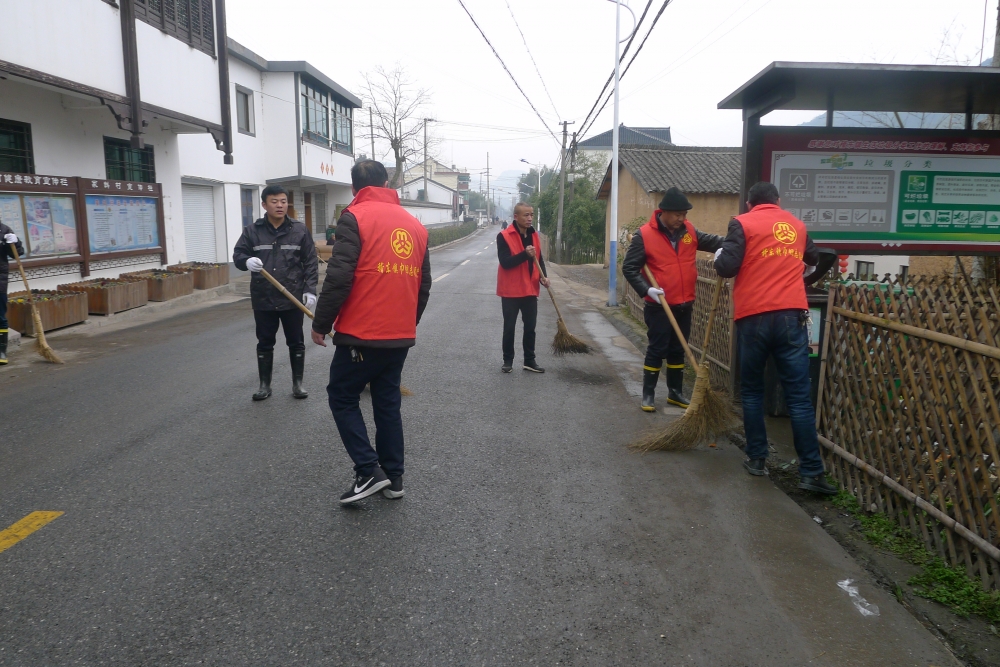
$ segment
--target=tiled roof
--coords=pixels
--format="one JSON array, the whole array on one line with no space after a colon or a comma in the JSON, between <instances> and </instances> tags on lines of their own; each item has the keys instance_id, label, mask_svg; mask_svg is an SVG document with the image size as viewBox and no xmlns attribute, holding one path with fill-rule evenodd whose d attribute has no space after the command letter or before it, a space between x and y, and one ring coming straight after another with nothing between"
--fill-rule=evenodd
<instances>
[{"instance_id":1,"label":"tiled roof","mask_svg":"<svg viewBox=\"0 0 1000 667\"><path fill-rule=\"evenodd\" d=\"M619 127L619 146L672 146L670 127L628 127L621 123ZM579 149L608 150L612 149L612 129L577 144Z\"/></svg>"},{"instance_id":2,"label":"tiled roof","mask_svg":"<svg viewBox=\"0 0 1000 667\"><path fill-rule=\"evenodd\" d=\"M686 194L739 194L741 173L741 149L737 147L688 147L674 146L666 149L650 148L627 148L619 150L619 159L621 166L628 170L646 192L664 192L671 187L677 187ZM598 195L598 199L606 199L610 191L610 164Z\"/></svg>"}]
</instances>

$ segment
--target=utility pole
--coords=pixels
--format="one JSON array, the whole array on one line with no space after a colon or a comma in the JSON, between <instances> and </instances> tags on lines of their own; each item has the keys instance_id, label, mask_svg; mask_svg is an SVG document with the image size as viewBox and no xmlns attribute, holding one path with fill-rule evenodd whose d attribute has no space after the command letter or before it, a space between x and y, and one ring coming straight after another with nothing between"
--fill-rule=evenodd
<instances>
[{"instance_id":1,"label":"utility pole","mask_svg":"<svg viewBox=\"0 0 1000 667\"><path fill-rule=\"evenodd\" d=\"M489 157L489 153L487 153L487 166L486 170L487 182L487 194L489 197L490 189L490 176ZM491 199L487 201L487 219L492 220L490 213L490 207Z\"/></svg>"},{"instance_id":2,"label":"utility pole","mask_svg":"<svg viewBox=\"0 0 1000 667\"><path fill-rule=\"evenodd\" d=\"M435 119L425 118L423 119L424 141L424 162L423 169L424 191L424 201L429 203L428 176L427 172L428 170L427 135L427 122L434 122Z\"/></svg>"},{"instance_id":3,"label":"utility pole","mask_svg":"<svg viewBox=\"0 0 1000 667\"><path fill-rule=\"evenodd\" d=\"M564 205L565 182L566 176L566 154L567 132L567 125L574 122L562 121L563 130L562 133L562 144L560 162L561 162L559 194L559 199L557 217L556 244L556 263L561 263L562 257L562 236Z\"/></svg>"}]
</instances>

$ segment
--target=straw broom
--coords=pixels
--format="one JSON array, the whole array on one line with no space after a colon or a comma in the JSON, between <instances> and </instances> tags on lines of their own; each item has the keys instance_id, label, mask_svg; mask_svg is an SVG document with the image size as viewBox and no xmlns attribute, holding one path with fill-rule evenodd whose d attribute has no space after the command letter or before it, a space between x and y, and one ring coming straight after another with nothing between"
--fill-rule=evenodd
<instances>
[{"instance_id":1,"label":"straw broom","mask_svg":"<svg viewBox=\"0 0 1000 667\"><path fill-rule=\"evenodd\" d=\"M297 307L301 311L312 320L315 315L307 308L270 274L270 273L263 269L259 272L277 289ZM412 392L400 384L400 392L402 396L413 396ZM329 333L328 335L332 340L333 334Z\"/></svg>"},{"instance_id":2,"label":"straw broom","mask_svg":"<svg viewBox=\"0 0 1000 667\"><path fill-rule=\"evenodd\" d=\"M35 338L36 350L41 356L51 363L62 364L64 363L54 351L47 343L45 339L43 327L40 316L35 305L33 295L29 286L23 266L16 248L13 244L9 246L12 251L25 287L28 297L31 313Z\"/></svg>"},{"instance_id":3,"label":"straw broom","mask_svg":"<svg viewBox=\"0 0 1000 667\"><path fill-rule=\"evenodd\" d=\"M557 314L557 331L552 344L552 350L555 355L560 356L569 353L591 353L591 347L583 341L570 333L562 317L557 303L552 292L551 287L547 287L547 291L551 299ZM540 265L536 256L534 260L539 276L543 275Z\"/></svg>"},{"instance_id":4,"label":"straw broom","mask_svg":"<svg viewBox=\"0 0 1000 667\"><path fill-rule=\"evenodd\" d=\"M703 442L728 433L740 423L727 399L711 388L708 365L706 361L708 346L717 311L724 279L720 277L716 282L702 350L702 361L698 362L683 335L665 299L661 295L659 300L687 355L697 370L695 385L689 405L684 414L660 432L648 434L632 444L632 448L642 452L655 451L682 451L692 449ZM653 287L660 288L648 267L644 265L644 272Z\"/></svg>"}]
</instances>

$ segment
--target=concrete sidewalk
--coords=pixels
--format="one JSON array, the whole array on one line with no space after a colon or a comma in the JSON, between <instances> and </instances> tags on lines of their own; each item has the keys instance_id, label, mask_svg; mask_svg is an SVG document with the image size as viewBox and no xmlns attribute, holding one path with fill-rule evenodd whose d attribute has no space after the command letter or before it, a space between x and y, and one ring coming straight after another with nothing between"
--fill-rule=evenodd
<instances>
[{"instance_id":1,"label":"concrete sidewalk","mask_svg":"<svg viewBox=\"0 0 1000 667\"><path fill-rule=\"evenodd\" d=\"M699 497L675 498L679 511L690 517L690 529L695 540L703 530L712 529L704 538L721 544L712 563L705 565L718 571L718 578L706 593L726 605L727 574L734 559L749 569L765 597L740 602L774 610L799 630L799 641L816 649L807 664L838 666L849 665L960 665L951 652L901 605L874 582L868 573L825 531L769 479L751 477L742 470L742 450L727 442L719 442L715 448L704 446L685 453L654 453L642 456L657 483L667 487L680 483L677 474L693 474L702 487L713 491ZM615 366L627 393L635 398L635 410L639 412L640 382L643 353L601 313L607 312L607 294L562 277L558 267L549 272L553 289L568 320L578 320L586 330L575 333L592 340ZM665 409L658 399L657 413L649 415L650 428L660 428L683 412L677 408ZM838 583L850 579L864 602L851 597ZM867 615L861 610L867 604L877 606L878 616ZM747 618L747 625L758 626L758 619ZM677 572L680 577L695 573Z\"/></svg>"}]
</instances>

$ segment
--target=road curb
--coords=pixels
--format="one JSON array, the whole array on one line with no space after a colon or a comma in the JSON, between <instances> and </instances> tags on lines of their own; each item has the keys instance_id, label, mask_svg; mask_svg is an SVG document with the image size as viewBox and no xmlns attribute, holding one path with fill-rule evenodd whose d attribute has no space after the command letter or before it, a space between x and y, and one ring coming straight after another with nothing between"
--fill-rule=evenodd
<instances>
[{"instance_id":1,"label":"road curb","mask_svg":"<svg viewBox=\"0 0 1000 667\"><path fill-rule=\"evenodd\" d=\"M458 243L469 239L475 235L481 230L478 229L465 236L443 244L429 248L428 250L432 253L438 250L443 249L449 247Z\"/></svg>"}]
</instances>

